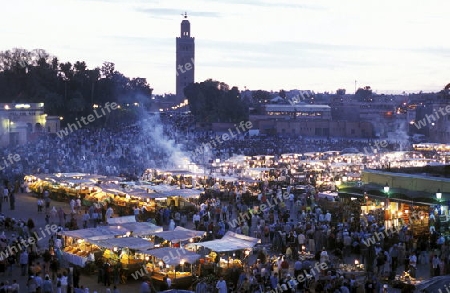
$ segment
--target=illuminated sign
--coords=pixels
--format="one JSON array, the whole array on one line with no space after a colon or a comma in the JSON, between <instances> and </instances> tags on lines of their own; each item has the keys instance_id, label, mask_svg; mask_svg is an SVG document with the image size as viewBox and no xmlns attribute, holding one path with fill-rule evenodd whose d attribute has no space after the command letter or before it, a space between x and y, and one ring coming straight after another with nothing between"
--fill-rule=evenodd
<instances>
[{"instance_id":1,"label":"illuminated sign","mask_svg":"<svg viewBox=\"0 0 450 293\"><path fill-rule=\"evenodd\" d=\"M29 104L18 104L14 107L17 108L23 108L27 109L31 107Z\"/></svg>"}]
</instances>

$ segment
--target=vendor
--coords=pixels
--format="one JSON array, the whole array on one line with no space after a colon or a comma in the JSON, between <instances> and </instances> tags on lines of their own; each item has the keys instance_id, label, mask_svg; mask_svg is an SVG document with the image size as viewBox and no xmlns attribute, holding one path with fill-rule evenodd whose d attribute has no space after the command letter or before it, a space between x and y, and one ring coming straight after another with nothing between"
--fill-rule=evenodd
<instances>
[{"instance_id":1,"label":"vendor","mask_svg":"<svg viewBox=\"0 0 450 293\"><path fill-rule=\"evenodd\" d=\"M153 272L155 268L154 264L152 263L147 263L146 265L146 269L149 274L153 273Z\"/></svg>"}]
</instances>

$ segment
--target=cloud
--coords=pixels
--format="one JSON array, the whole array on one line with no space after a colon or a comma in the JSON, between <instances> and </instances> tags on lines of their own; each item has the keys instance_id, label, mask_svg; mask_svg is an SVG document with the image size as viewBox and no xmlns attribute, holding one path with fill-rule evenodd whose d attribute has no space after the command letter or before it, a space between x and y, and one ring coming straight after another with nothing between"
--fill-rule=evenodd
<instances>
[{"instance_id":1,"label":"cloud","mask_svg":"<svg viewBox=\"0 0 450 293\"><path fill-rule=\"evenodd\" d=\"M201 50L205 50L211 52L217 51L219 54L207 54L211 56L220 56L202 63L201 59L198 60L199 64L220 67L227 67L231 66L240 67L269 68L331 68L339 66L355 66L359 67L363 66L374 65L374 61L354 57L356 51L360 55L376 52L381 48L367 46L326 44L302 42L249 42L245 43L239 42L205 41L196 42Z\"/></svg>"}]
</instances>

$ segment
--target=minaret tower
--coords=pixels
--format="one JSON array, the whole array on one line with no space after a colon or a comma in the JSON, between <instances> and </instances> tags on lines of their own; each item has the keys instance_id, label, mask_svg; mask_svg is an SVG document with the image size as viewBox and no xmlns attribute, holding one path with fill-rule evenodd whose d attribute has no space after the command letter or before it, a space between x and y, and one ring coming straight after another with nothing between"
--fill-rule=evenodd
<instances>
[{"instance_id":1,"label":"minaret tower","mask_svg":"<svg viewBox=\"0 0 450 293\"><path fill-rule=\"evenodd\" d=\"M185 97L184 94L184 88L189 84L194 82L194 78L195 66L194 62L195 54L195 38L191 37L190 32L190 23L187 19L187 14L185 11L184 18L181 23L181 30L180 37L176 37L176 95L178 101L183 101Z\"/></svg>"}]
</instances>

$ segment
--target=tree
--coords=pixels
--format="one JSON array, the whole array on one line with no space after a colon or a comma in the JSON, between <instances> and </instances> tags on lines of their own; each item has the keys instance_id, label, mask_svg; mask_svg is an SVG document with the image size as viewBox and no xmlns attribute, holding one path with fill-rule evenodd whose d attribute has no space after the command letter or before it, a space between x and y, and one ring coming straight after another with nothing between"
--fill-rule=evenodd
<instances>
[{"instance_id":1,"label":"tree","mask_svg":"<svg viewBox=\"0 0 450 293\"><path fill-rule=\"evenodd\" d=\"M253 102L256 103L265 103L271 99L271 93L267 91L261 90L257 90L252 93Z\"/></svg>"},{"instance_id":2,"label":"tree","mask_svg":"<svg viewBox=\"0 0 450 293\"><path fill-rule=\"evenodd\" d=\"M111 62L104 62L103 65L100 70L101 74L103 78L110 79L114 76L115 70L115 64Z\"/></svg>"},{"instance_id":3,"label":"tree","mask_svg":"<svg viewBox=\"0 0 450 293\"><path fill-rule=\"evenodd\" d=\"M200 83L192 83L185 88L184 92L189 102L191 112L195 118L197 122L209 123L216 122L237 122L248 119L248 106L241 100L240 93L237 87L230 88L227 84L209 79Z\"/></svg>"},{"instance_id":4,"label":"tree","mask_svg":"<svg viewBox=\"0 0 450 293\"><path fill-rule=\"evenodd\" d=\"M15 102L26 103L45 102L45 113L49 115L64 116L64 123L71 123L82 115L92 114L92 104L102 105L107 102L122 103L128 101L136 102L136 98L143 98L147 101L151 100L152 89L145 78L136 77L131 79L116 70L113 62L104 62L102 66L89 69L85 61L79 60L74 63L68 62L61 62L54 56L41 49L29 50L15 49L0 52L0 102L7 103ZM114 122L127 115L118 115Z\"/></svg>"},{"instance_id":5,"label":"tree","mask_svg":"<svg viewBox=\"0 0 450 293\"><path fill-rule=\"evenodd\" d=\"M370 86L365 86L364 88L360 88L356 91L355 96L355 98L359 101L364 101L366 102L371 101L372 95L372 90Z\"/></svg>"}]
</instances>

